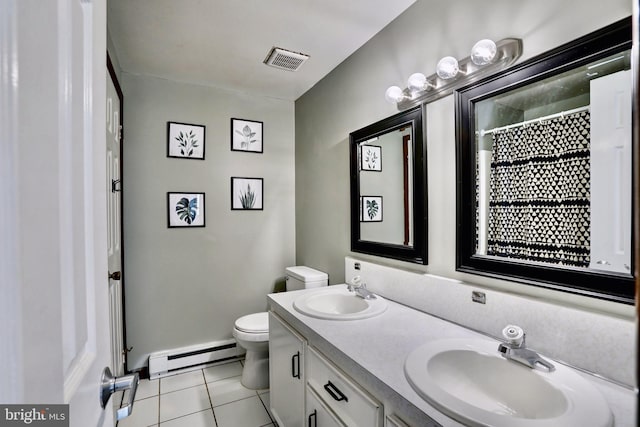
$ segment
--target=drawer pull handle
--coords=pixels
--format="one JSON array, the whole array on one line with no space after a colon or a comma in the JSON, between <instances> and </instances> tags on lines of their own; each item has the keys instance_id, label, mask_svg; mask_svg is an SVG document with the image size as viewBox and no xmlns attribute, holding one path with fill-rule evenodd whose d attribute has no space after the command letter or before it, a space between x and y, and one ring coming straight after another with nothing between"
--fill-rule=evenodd
<instances>
[{"instance_id":1,"label":"drawer pull handle","mask_svg":"<svg viewBox=\"0 0 640 427\"><path fill-rule=\"evenodd\" d=\"M329 381L324 385L324 389L337 401L344 401L348 402L348 398L330 381Z\"/></svg>"},{"instance_id":2,"label":"drawer pull handle","mask_svg":"<svg viewBox=\"0 0 640 427\"><path fill-rule=\"evenodd\" d=\"M308 419L308 427L317 427L317 410L314 410L313 412L309 414ZM312 422L312 417L313 419L313 425Z\"/></svg>"},{"instance_id":3,"label":"drawer pull handle","mask_svg":"<svg viewBox=\"0 0 640 427\"><path fill-rule=\"evenodd\" d=\"M291 374L293 378L297 378L300 379L300 352L297 352L296 354L292 356L291 361Z\"/></svg>"}]
</instances>

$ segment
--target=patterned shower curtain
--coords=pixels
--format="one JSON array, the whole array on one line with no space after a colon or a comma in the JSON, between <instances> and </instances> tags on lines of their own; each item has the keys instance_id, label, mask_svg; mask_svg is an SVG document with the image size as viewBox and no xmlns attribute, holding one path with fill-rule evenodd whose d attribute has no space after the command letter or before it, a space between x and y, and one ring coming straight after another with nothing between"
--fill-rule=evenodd
<instances>
[{"instance_id":1,"label":"patterned shower curtain","mask_svg":"<svg viewBox=\"0 0 640 427\"><path fill-rule=\"evenodd\" d=\"M590 257L590 114L588 110L570 115L495 132L493 136L494 145L491 164L488 239L488 254L530 261L585 267L589 265Z\"/></svg>"}]
</instances>

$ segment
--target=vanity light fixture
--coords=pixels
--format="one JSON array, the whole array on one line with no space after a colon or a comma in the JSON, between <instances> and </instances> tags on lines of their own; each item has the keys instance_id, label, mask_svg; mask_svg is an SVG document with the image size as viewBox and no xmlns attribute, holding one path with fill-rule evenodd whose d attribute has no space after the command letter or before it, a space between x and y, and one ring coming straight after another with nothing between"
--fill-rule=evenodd
<instances>
[{"instance_id":1,"label":"vanity light fixture","mask_svg":"<svg viewBox=\"0 0 640 427\"><path fill-rule=\"evenodd\" d=\"M385 93L385 97L388 102L394 102L396 103L403 99L404 95L403 91L400 87L396 86L392 86L387 89Z\"/></svg>"},{"instance_id":2,"label":"vanity light fixture","mask_svg":"<svg viewBox=\"0 0 640 427\"><path fill-rule=\"evenodd\" d=\"M413 92L420 91L429 90L435 88L435 85L427 79L425 75L421 73L414 73L409 77L407 82L409 91Z\"/></svg>"},{"instance_id":3,"label":"vanity light fixture","mask_svg":"<svg viewBox=\"0 0 640 427\"><path fill-rule=\"evenodd\" d=\"M446 80L456 77L459 72L459 65L457 59L451 56L447 56L439 60L436 67L436 73L441 79Z\"/></svg>"},{"instance_id":4,"label":"vanity light fixture","mask_svg":"<svg viewBox=\"0 0 640 427\"><path fill-rule=\"evenodd\" d=\"M427 102L431 102L450 94L456 89L465 85L476 81L492 73L512 65L522 54L522 40L513 38L507 38L496 43L488 39L479 40L473 47L470 56L458 61L455 57L449 56L442 58L437 64L435 73L428 77L421 73L414 73L408 78L407 88L403 89L398 86L390 86L385 93L385 97L388 102L396 103L399 110L404 110Z\"/></svg>"},{"instance_id":5,"label":"vanity light fixture","mask_svg":"<svg viewBox=\"0 0 640 427\"><path fill-rule=\"evenodd\" d=\"M471 59L474 64L479 65L486 65L490 63L495 57L497 52L497 47L495 42L489 39L484 39L479 41L472 47L471 54Z\"/></svg>"}]
</instances>

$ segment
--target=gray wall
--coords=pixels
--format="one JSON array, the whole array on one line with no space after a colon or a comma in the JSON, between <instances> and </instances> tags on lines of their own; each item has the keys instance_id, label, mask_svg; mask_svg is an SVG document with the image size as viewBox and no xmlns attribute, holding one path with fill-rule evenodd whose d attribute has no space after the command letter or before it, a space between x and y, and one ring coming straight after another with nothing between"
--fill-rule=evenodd
<instances>
[{"instance_id":1,"label":"gray wall","mask_svg":"<svg viewBox=\"0 0 640 427\"><path fill-rule=\"evenodd\" d=\"M344 281L344 256L350 254L369 260L420 270L512 292L614 313L627 317L633 317L633 307L526 286L515 286L511 283L455 272L455 219L456 215L454 97L449 96L426 106L428 182L429 199L428 203L429 265L425 267L350 252L349 210L349 162L348 133L398 112L394 106L385 102L384 91L391 85L406 87L406 78L414 72L433 73L438 60L444 56L466 57L475 41L484 38L499 40L508 37L522 38L524 46L522 61L630 15L633 6L629 0L611 0L604 8L601 0L586 0L579 3L553 0L503 0L438 2L418 0L414 5L295 102L296 134L296 259L298 264L310 264L329 273L331 284Z\"/></svg>"},{"instance_id":2,"label":"gray wall","mask_svg":"<svg viewBox=\"0 0 640 427\"><path fill-rule=\"evenodd\" d=\"M148 354L155 351L229 338L236 318L242 315L267 309L266 296L283 278L284 268L295 264L294 193L294 106L292 102L251 96L217 89L122 73L121 82L124 94L124 168L123 183L127 346L134 346L129 361L129 370L146 366ZM185 160L166 157L167 120L206 125L205 160ZM206 228L167 228L167 191L205 192ZM230 180L232 176L264 178L264 211L230 211ZM232 117L264 121L264 154L230 151L230 121Z\"/></svg>"}]
</instances>

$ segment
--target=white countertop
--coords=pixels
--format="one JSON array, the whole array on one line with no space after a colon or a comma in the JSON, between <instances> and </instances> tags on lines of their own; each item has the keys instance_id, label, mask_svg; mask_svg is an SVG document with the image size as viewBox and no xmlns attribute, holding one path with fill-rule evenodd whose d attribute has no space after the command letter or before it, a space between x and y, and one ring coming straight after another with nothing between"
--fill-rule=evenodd
<instances>
[{"instance_id":1,"label":"white countertop","mask_svg":"<svg viewBox=\"0 0 640 427\"><path fill-rule=\"evenodd\" d=\"M293 301L303 293L315 291L310 289L268 295L270 309L281 317L304 336L310 344L324 353L365 388L385 404L393 406L400 416L413 423L418 422L422 425L463 426L460 423L443 414L420 397L409 384L404 375L404 361L413 350L429 341L446 338L489 338L473 331L389 300L388 309L382 314L371 318L352 321L326 320L309 317L298 312L293 307ZM635 395L633 391L597 377L576 371L591 382L602 392L614 415L616 427L635 427ZM429 424L427 417L436 422ZM347 285L333 285L343 287Z\"/></svg>"}]
</instances>

